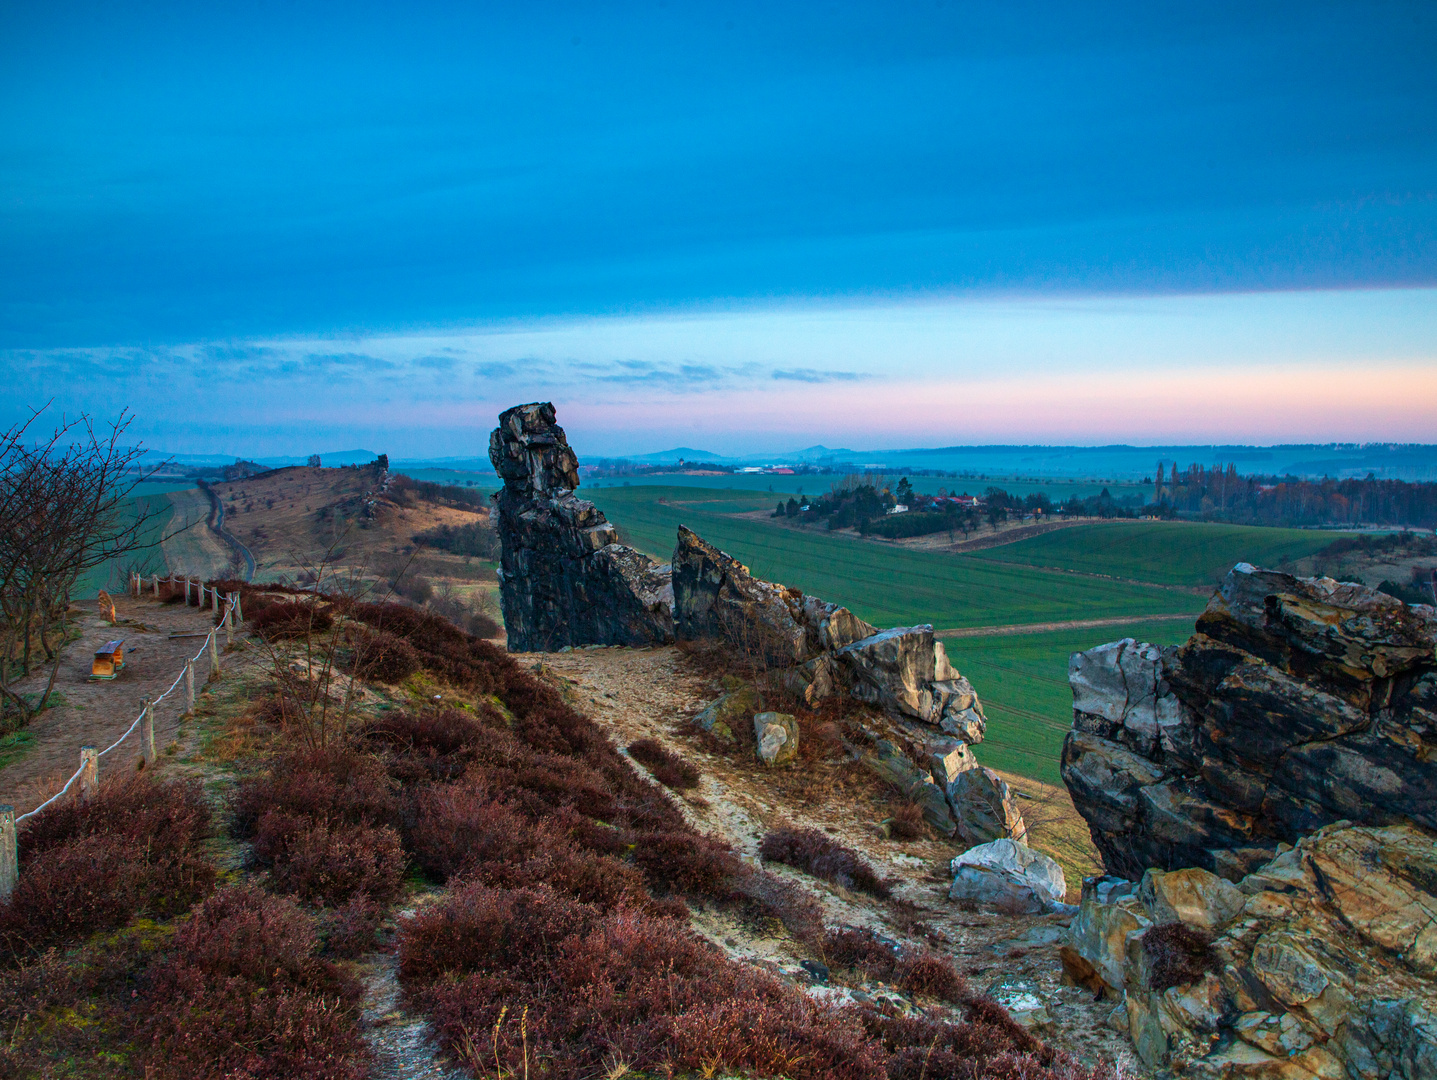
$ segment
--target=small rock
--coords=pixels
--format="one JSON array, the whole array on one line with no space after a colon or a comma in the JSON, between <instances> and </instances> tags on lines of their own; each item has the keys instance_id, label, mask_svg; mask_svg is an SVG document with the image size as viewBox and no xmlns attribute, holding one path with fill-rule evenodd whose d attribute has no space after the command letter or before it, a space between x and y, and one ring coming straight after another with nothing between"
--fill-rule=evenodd
<instances>
[{"instance_id":1,"label":"small rock","mask_svg":"<svg viewBox=\"0 0 1437 1080\"><path fill-rule=\"evenodd\" d=\"M729 744L737 741L733 733L734 727L752 714L758 702L757 695L751 687L743 686L718 698L694 717L694 723Z\"/></svg>"},{"instance_id":2,"label":"small rock","mask_svg":"<svg viewBox=\"0 0 1437 1080\"><path fill-rule=\"evenodd\" d=\"M774 766L788 764L796 758L799 739L799 731L796 719L792 715L773 712L762 712L754 715L753 720L757 757L767 765Z\"/></svg>"},{"instance_id":3,"label":"small rock","mask_svg":"<svg viewBox=\"0 0 1437 1080\"><path fill-rule=\"evenodd\" d=\"M1208 871L1198 868L1188 868L1170 872L1154 869L1146 870L1139 886L1138 893L1152 920L1159 924L1180 921L1195 928L1209 932L1217 930L1241 913L1246 898L1236 886Z\"/></svg>"},{"instance_id":4,"label":"small rock","mask_svg":"<svg viewBox=\"0 0 1437 1080\"><path fill-rule=\"evenodd\" d=\"M800 962L800 966L807 972L815 984L827 984L830 974L828 967L819 961L805 959Z\"/></svg>"}]
</instances>

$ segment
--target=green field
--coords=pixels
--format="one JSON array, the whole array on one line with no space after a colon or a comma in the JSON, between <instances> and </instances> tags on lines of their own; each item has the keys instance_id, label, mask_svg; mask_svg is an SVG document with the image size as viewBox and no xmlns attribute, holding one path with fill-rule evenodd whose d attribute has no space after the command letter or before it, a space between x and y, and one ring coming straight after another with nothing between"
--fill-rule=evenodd
<instances>
[{"instance_id":1,"label":"green field","mask_svg":"<svg viewBox=\"0 0 1437 1080\"><path fill-rule=\"evenodd\" d=\"M1056 568L1175 586L1213 586L1239 561L1270 567L1313 554L1344 534L1334 532L1185 522L1123 521L1067 527L1029 539L973 553L967 557L990 562Z\"/></svg>"},{"instance_id":2,"label":"green field","mask_svg":"<svg viewBox=\"0 0 1437 1080\"><path fill-rule=\"evenodd\" d=\"M1193 632L1193 618L1179 620L1033 634L945 640L945 647L955 667L972 682L982 701L988 722L985 740L975 750L981 764L1061 785L1058 764L1062 741L1072 721L1072 697L1067 681L1068 654L1127 637L1166 645L1184 642Z\"/></svg>"},{"instance_id":3,"label":"green field","mask_svg":"<svg viewBox=\"0 0 1437 1080\"><path fill-rule=\"evenodd\" d=\"M165 492L186 489L170 485L159 492L140 495L128 501L128 512L132 519L142 513L151 515L146 523L145 536L146 546L120 559L111 560L91 570L78 580L72 595L76 601L94 598L100 590L124 592L129 570L133 569L145 574L166 572L166 564L160 541L168 529L173 516L174 506Z\"/></svg>"},{"instance_id":4,"label":"green field","mask_svg":"<svg viewBox=\"0 0 1437 1080\"><path fill-rule=\"evenodd\" d=\"M770 493L716 488L651 486L584 490L625 533L630 542L662 560L670 558L677 525L682 522L762 576L848 606L879 627L929 622L940 629L1170 615L1175 619L1077 629L948 639L945 644L958 669L970 678L985 703L990 728L977 756L987 765L1057 784L1061 742L1071 723L1071 697L1066 678L1068 653L1129 636L1166 645L1188 639L1211 586L1237 561L1271 565L1313 553L1337 537L1334 533L1190 523L1118 522L1075 526L1009 545L961 555L922 552L732 515L769 508Z\"/></svg>"},{"instance_id":5,"label":"green field","mask_svg":"<svg viewBox=\"0 0 1437 1080\"><path fill-rule=\"evenodd\" d=\"M847 478L837 474L778 475L770 474L725 474L716 476L660 475L650 477L608 478L585 481L581 494L588 499L596 489L656 486L737 491L772 496L768 502L802 492L812 496L821 495ZM1106 486L1115 499L1134 494L1152 495L1152 485L1121 483L1105 484L1088 480L1054 481L1023 479L910 476L911 487L919 493L933 494L942 489L948 492L980 495L990 486L1000 487L1013 495L1022 497L1041 492L1057 503L1075 497L1083 499L1098 495ZM892 483L905 473L890 472L883 475Z\"/></svg>"},{"instance_id":6,"label":"green field","mask_svg":"<svg viewBox=\"0 0 1437 1080\"><path fill-rule=\"evenodd\" d=\"M734 512L763 503L735 492L649 487L585 492L629 535L634 545L667 562L671 555L677 527L681 522L752 569L755 574L847 606L879 627L928 623L942 629L1097 618L1199 612L1205 601L1190 593L1154 586L1132 584L876 544L847 536L786 528L766 521L732 517Z\"/></svg>"}]
</instances>

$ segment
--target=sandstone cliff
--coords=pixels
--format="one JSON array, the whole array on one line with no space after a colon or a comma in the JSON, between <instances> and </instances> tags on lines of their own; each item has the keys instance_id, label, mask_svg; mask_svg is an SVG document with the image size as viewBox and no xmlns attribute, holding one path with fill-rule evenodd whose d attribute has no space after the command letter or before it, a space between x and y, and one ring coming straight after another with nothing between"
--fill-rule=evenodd
<instances>
[{"instance_id":1,"label":"sandstone cliff","mask_svg":"<svg viewBox=\"0 0 1437 1080\"><path fill-rule=\"evenodd\" d=\"M1111 873L1136 880L1148 868L1203 867L1235 881L1297 839L1339 819L1373 825L1412 823L1437 829L1437 614L1428 606L1410 606L1366 587L1324 579L1303 579L1239 564L1227 577L1198 621L1196 634L1181 648L1159 648L1127 639L1070 657L1075 719L1063 749L1061 773Z\"/></svg>"},{"instance_id":2,"label":"sandstone cliff","mask_svg":"<svg viewBox=\"0 0 1437 1080\"><path fill-rule=\"evenodd\" d=\"M505 410L490 438L490 459L505 485L495 497L502 552L499 574L504 619L510 651L551 651L580 644L643 645L673 640L672 588L667 567L616 541L616 530L593 504L573 495L579 484L577 460L556 420L552 403L534 403Z\"/></svg>"}]
</instances>

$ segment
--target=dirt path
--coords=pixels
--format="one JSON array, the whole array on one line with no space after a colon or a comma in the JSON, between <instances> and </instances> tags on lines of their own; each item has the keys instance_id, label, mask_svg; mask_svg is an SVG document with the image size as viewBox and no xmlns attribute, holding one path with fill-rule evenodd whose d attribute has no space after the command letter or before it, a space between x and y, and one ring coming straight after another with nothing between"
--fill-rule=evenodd
<instances>
[{"instance_id":1,"label":"dirt path","mask_svg":"<svg viewBox=\"0 0 1437 1080\"><path fill-rule=\"evenodd\" d=\"M689 719L717 695L710 681L692 672L676 647L642 649L600 648L557 654L517 654L516 659L562 689L573 705L593 718L621 748L641 737L654 738L701 769L700 789L674 800L693 826L727 841L751 859L768 829L785 821L822 829L855 850L895 880L894 896L913 906L906 911L771 863L764 868L813 892L823 905L826 925L866 926L890 937L912 939L916 920L934 932L930 939L976 985L1016 1012L1041 1004L1055 1026L1037 1028L1042 1037L1085 1058L1122 1063L1126 1076L1144 1075L1125 1039L1105 1023L1114 1005L1094 1002L1086 989L1062 986L1057 948L1065 918L963 913L947 900L948 862L961 848L940 840L896 841L885 839L875 826L887 814L887 803L869 797L870 788L861 785L791 797L776 789L770 772L733 756L713 754L703 748ZM798 954L784 935L766 936L732 917L708 911L694 916L693 926L735 959L774 970L804 985ZM864 988L879 997L887 991L880 985ZM1012 778L1033 791L1043 786Z\"/></svg>"},{"instance_id":2,"label":"dirt path","mask_svg":"<svg viewBox=\"0 0 1437 1080\"><path fill-rule=\"evenodd\" d=\"M170 631L205 634L213 623L210 611L120 597L116 602L119 626L102 623L94 613L80 616L81 636L64 651L53 691L63 697L63 704L48 709L28 729L35 742L19 759L0 770L0 801L13 804L18 814L28 812L57 790L79 765L79 748L88 744L104 750L127 729L139 713L144 699L164 692L203 643L203 637L169 638ZM109 682L89 681L94 651L115 637L125 639L126 666L119 678ZM173 740L185 705L183 685L157 707L155 717L156 746L161 750ZM137 733L101 760L101 771L134 767L141 754ZM34 672L16 685L20 691L40 693L48 676L48 669ZM196 691L209 675L208 655L196 662Z\"/></svg>"},{"instance_id":3,"label":"dirt path","mask_svg":"<svg viewBox=\"0 0 1437 1080\"><path fill-rule=\"evenodd\" d=\"M1023 624L1015 624L936 630L934 635L941 638L964 638L1015 635L1077 629L1083 629L1177 620L1189 620L1197 618L1191 611L1178 613L1138 616L1129 616L1095 619Z\"/></svg>"}]
</instances>

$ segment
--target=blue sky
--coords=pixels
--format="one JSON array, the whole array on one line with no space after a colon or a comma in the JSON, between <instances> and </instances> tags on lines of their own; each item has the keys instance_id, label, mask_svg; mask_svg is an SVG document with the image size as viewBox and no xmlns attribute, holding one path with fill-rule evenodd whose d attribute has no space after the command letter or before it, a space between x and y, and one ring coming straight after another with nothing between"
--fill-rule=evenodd
<instances>
[{"instance_id":1,"label":"blue sky","mask_svg":"<svg viewBox=\"0 0 1437 1080\"><path fill-rule=\"evenodd\" d=\"M596 452L648 451L695 439L781 448L819 442L881 446L990 441L1140 441L1437 438L1437 314L1437 9L1429 4L688 4L467 5L0 5L0 358L24 398L89 409L132 399L149 440L173 450L286 452L365 441L405 453L459 453L479 447L496 411L515 400L552 396ZM1278 399L1231 410L1193 393L1238 371ZM197 424L149 406L157 381L186 386L220 425ZM1076 385L1095 390L1083 419L1063 414ZM947 410L904 409L915 393Z\"/></svg>"}]
</instances>

